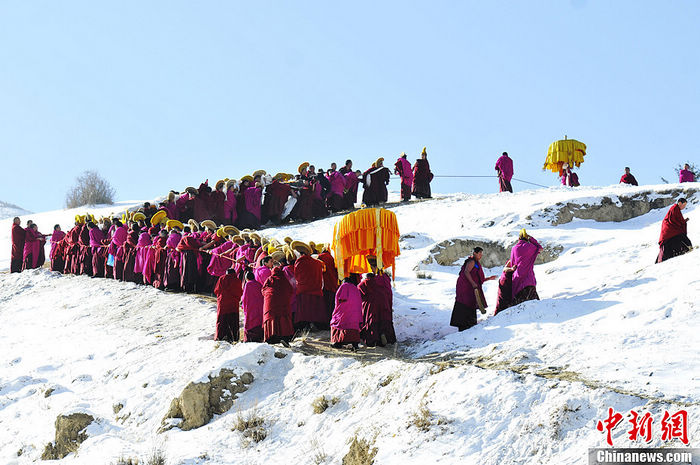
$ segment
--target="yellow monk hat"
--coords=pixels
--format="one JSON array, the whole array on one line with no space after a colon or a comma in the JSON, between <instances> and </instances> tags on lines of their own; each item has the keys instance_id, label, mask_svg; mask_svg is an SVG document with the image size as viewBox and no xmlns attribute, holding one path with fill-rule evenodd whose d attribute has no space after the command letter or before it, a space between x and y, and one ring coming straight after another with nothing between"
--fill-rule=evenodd
<instances>
[{"instance_id":1,"label":"yellow monk hat","mask_svg":"<svg viewBox=\"0 0 700 465\"><path fill-rule=\"evenodd\" d=\"M240 232L236 227L231 225L228 225L223 227L224 230L227 235L238 235Z\"/></svg>"},{"instance_id":2,"label":"yellow monk hat","mask_svg":"<svg viewBox=\"0 0 700 465\"><path fill-rule=\"evenodd\" d=\"M252 174L253 178L260 176L263 176L267 174L266 171L261 169L262 170L257 170Z\"/></svg>"},{"instance_id":3,"label":"yellow monk hat","mask_svg":"<svg viewBox=\"0 0 700 465\"><path fill-rule=\"evenodd\" d=\"M225 231L224 227L220 227L220 228L216 230L216 236L222 238L226 237L227 235Z\"/></svg>"},{"instance_id":4,"label":"yellow monk hat","mask_svg":"<svg viewBox=\"0 0 700 465\"><path fill-rule=\"evenodd\" d=\"M135 212L132 217L132 221L136 222L141 220L145 220L146 218L145 214L141 212Z\"/></svg>"},{"instance_id":5,"label":"yellow monk hat","mask_svg":"<svg viewBox=\"0 0 700 465\"><path fill-rule=\"evenodd\" d=\"M311 164L308 162L304 162L299 165L298 170L298 171L300 175L304 169L309 168L307 167Z\"/></svg>"},{"instance_id":6,"label":"yellow monk hat","mask_svg":"<svg viewBox=\"0 0 700 465\"><path fill-rule=\"evenodd\" d=\"M206 228L211 230L215 230L218 228L217 227L216 223L212 220L208 219L201 222L200 224L202 228Z\"/></svg>"},{"instance_id":7,"label":"yellow monk hat","mask_svg":"<svg viewBox=\"0 0 700 465\"><path fill-rule=\"evenodd\" d=\"M286 180L286 174L282 173L278 173L273 176L273 180L284 181Z\"/></svg>"},{"instance_id":8,"label":"yellow monk hat","mask_svg":"<svg viewBox=\"0 0 700 465\"><path fill-rule=\"evenodd\" d=\"M291 237L288 236L283 239L285 243L289 245L290 244L294 241L293 240Z\"/></svg>"},{"instance_id":9,"label":"yellow monk hat","mask_svg":"<svg viewBox=\"0 0 700 465\"><path fill-rule=\"evenodd\" d=\"M193 219L189 219L187 223L193 231L199 231L199 225L197 221Z\"/></svg>"},{"instance_id":10,"label":"yellow monk hat","mask_svg":"<svg viewBox=\"0 0 700 465\"><path fill-rule=\"evenodd\" d=\"M167 222L167 212L164 210L159 210L152 216L150 221L153 227L154 226L160 223L164 218Z\"/></svg>"},{"instance_id":11,"label":"yellow monk hat","mask_svg":"<svg viewBox=\"0 0 700 465\"><path fill-rule=\"evenodd\" d=\"M188 194L196 195L198 194L198 190L195 188L190 186L185 188L185 192L190 193Z\"/></svg>"},{"instance_id":12,"label":"yellow monk hat","mask_svg":"<svg viewBox=\"0 0 700 465\"><path fill-rule=\"evenodd\" d=\"M235 235L230 239L235 243L241 245L242 245L246 242L245 241L241 235Z\"/></svg>"},{"instance_id":13,"label":"yellow monk hat","mask_svg":"<svg viewBox=\"0 0 700 465\"><path fill-rule=\"evenodd\" d=\"M284 252L280 250L277 250L269 254L272 258L273 260L277 262L281 262L282 260L286 259L286 256Z\"/></svg>"},{"instance_id":14,"label":"yellow monk hat","mask_svg":"<svg viewBox=\"0 0 700 465\"><path fill-rule=\"evenodd\" d=\"M313 252L310 246L307 244L301 241L294 241L290 244L290 248L297 251L301 253L305 253L309 255L311 255Z\"/></svg>"},{"instance_id":15,"label":"yellow monk hat","mask_svg":"<svg viewBox=\"0 0 700 465\"><path fill-rule=\"evenodd\" d=\"M179 228L181 230L185 229L183 223L179 221L174 219L171 219L166 222L166 225L167 229Z\"/></svg>"},{"instance_id":16,"label":"yellow monk hat","mask_svg":"<svg viewBox=\"0 0 700 465\"><path fill-rule=\"evenodd\" d=\"M424 146L422 150L421 155L427 155L426 147Z\"/></svg>"},{"instance_id":17,"label":"yellow monk hat","mask_svg":"<svg viewBox=\"0 0 700 465\"><path fill-rule=\"evenodd\" d=\"M377 166L381 163L383 163L384 159L383 157L380 157L376 160L375 165Z\"/></svg>"},{"instance_id":18,"label":"yellow monk hat","mask_svg":"<svg viewBox=\"0 0 700 465\"><path fill-rule=\"evenodd\" d=\"M529 240L529 236L525 228L522 228L519 233L519 239L528 240Z\"/></svg>"},{"instance_id":19,"label":"yellow monk hat","mask_svg":"<svg viewBox=\"0 0 700 465\"><path fill-rule=\"evenodd\" d=\"M250 233L249 235L252 240L258 245L262 244L261 243L261 237L256 233Z\"/></svg>"},{"instance_id":20,"label":"yellow monk hat","mask_svg":"<svg viewBox=\"0 0 700 465\"><path fill-rule=\"evenodd\" d=\"M220 188L225 186L226 182L226 180L218 180L215 185L215 189L218 190Z\"/></svg>"}]
</instances>

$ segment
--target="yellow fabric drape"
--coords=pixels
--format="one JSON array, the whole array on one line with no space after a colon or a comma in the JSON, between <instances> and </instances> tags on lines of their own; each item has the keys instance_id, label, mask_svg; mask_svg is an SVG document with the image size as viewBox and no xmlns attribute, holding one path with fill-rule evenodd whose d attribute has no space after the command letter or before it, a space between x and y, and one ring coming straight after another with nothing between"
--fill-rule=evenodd
<instances>
[{"instance_id":1,"label":"yellow fabric drape","mask_svg":"<svg viewBox=\"0 0 700 465\"><path fill-rule=\"evenodd\" d=\"M382 268L394 267L396 256L400 255L399 244L400 234L395 214L388 210L371 208L357 211L344 216L334 227L332 248L335 256L340 280L352 273L366 273L371 271L366 259L367 255L376 255L378 264Z\"/></svg>"},{"instance_id":2,"label":"yellow fabric drape","mask_svg":"<svg viewBox=\"0 0 700 465\"><path fill-rule=\"evenodd\" d=\"M579 167L584 161L584 157L586 154L586 145L579 141L572 139L566 139L553 142L549 147L546 160L543 169L558 173L561 169L564 163L568 163L570 167Z\"/></svg>"}]
</instances>

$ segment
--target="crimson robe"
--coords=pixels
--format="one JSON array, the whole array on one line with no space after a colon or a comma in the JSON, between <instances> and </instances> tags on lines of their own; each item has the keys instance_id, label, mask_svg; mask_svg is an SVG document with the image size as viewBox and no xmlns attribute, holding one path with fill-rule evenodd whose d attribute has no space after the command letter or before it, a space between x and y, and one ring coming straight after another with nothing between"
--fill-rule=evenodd
<instances>
[{"instance_id":1,"label":"crimson robe","mask_svg":"<svg viewBox=\"0 0 700 465\"><path fill-rule=\"evenodd\" d=\"M290 300L293 295L293 289L281 267L275 267L271 275L264 284L262 289L263 299L263 324L264 338L266 342L274 342L281 338L291 339L294 333L290 305Z\"/></svg>"}]
</instances>

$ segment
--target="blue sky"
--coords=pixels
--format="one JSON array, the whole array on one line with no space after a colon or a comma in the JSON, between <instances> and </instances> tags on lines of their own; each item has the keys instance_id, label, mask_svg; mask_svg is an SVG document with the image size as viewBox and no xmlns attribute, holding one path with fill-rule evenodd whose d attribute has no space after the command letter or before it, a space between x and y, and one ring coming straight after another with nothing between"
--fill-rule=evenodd
<instances>
[{"instance_id":1,"label":"blue sky","mask_svg":"<svg viewBox=\"0 0 700 465\"><path fill-rule=\"evenodd\" d=\"M583 185L615 184L628 164L641 183L658 183L660 175L673 180L675 164L688 160L698 163L698 149L694 144L700 106L700 3L691 1L479 1L288 2L172 1L128 1L0 2L0 199L34 211L61 208L74 178L87 168L99 171L117 189L117 199L149 199L209 178L240 177L257 169L290 172L304 159L322 167L350 158L363 170L380 155L392 163L402 150L414 161L425 144L435 175L494 175L493 164L504 149L515 159L516 178L551 186L559 180L541 170L549 143L566 135L588 144L588 156L578 175ZM437 179L433 187L436 192L490 192L497 189L496 179Z\"/></svg>"}]
</instances>

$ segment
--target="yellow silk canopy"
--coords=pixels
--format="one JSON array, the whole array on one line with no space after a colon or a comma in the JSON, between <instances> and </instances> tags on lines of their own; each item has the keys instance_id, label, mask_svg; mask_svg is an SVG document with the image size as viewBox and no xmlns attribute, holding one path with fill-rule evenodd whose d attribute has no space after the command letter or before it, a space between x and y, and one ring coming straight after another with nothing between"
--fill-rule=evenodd
<instances>
[{"instance_id":1,"label":"yellow silk canopy","mask_svg":"<svg viewBox=\"0 0 700 465\"><path fill-rule=\"evenodd\" d=\"M546 160L543 169L558 173L561 169L563 164L567 162L570 167L579 166L584 162L584 157L586 154L586 145L578 140L566 139L553 142L549 147Z\"/></svg>"},{"instance_id":2,"label":"yellow silk canopy","mask_svg":"<svg viewBox=\"0 0 700 465\"><path fill-rule=\"evenodd\" d=\"M395 271L395 257L400 255L399 244L400 235L395 214L391 211L379 208L369 208L360 210L347 214L335 225L331 247L334 254L340 280L352 273L365 273L371 271L366 257L370 255L377 257L377 267L381 269L391 267Z\"/></svg>"}]
</instances>

